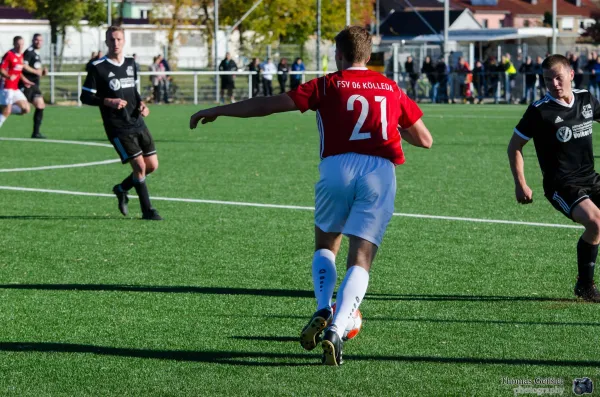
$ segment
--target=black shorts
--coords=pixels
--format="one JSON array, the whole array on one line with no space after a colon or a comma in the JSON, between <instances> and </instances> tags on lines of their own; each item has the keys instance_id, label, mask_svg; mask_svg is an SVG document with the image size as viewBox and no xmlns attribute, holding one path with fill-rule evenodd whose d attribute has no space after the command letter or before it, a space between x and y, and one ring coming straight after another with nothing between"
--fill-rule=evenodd
<instances>
[{"instance_id":1,"label":"black shorts","mask_svg":"<svg viewBox=\"0 0 600 397\"><path fill-rule=\"evenodd\" d=\"M578 203L586 199L592 200L596 206L600 207L600 175L596 174L594 178L588 183L577 185L566 185L558 187L545 189L545 196L550 202L554 208L573 221L572 215L572 211Z\"/></svg>"},{"instance_id":2,"label":"black shorts","mask_svg":"<svg viewBox=\"0 0 600 397\"><path fill-rule=\"evenodd\" d=\"M156 154L155 144L152 136L147 127L145 127L138 131L109 138L115 149L119 155L123 164L127 163L132 159L142 155L145 157Z\"/></svg>"},{"instance_id":3,"label":"black shorts","mask_svg":"<svg viewBox=\"0 0 600 397\"><path fill-rule=\"evenodd\" d=\"M221 82L221 87L223 90L228 89L235 89L235 84L233 80L234 79L229 78L227 79L222 79Z\"/></svg>"},{"instance_id":4,"label":"black shorts","mask_svg":"<svg viewBox=\"0 0 600 397\"><path fill-rule=\"evenodd\" d=\"M40 86L32 85L32 86L28 88L24 87L20 88L29 103L33 103L34 98L43 96L39 87Z\"/></svg>"}]
</instances>

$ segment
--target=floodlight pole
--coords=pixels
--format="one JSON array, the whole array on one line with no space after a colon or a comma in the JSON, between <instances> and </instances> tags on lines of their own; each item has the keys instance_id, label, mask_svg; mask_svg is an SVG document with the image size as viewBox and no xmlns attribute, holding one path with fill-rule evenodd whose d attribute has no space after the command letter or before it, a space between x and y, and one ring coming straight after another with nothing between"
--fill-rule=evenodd
<instances>
[{"instance_id":1,"label":"floodlight pole","mask_svg":"<svg viewBox=\"0 0 600 397\"><path fill-rule=\"evenodd\" d=\"M320 51L321 31L321 0L317 0L317 31L316 52L316 66L317 71L320 71L321 67Z\"/></svg>"},{"instance_id":2,"label":"floodlight pole","mask_svg":"<svg viewBox=\"0 0 600 397\"><path fill-rule=\"evenodd\" d=\"M346 0L346 26L350 26L351 22L351 0Z\"/></svg>"},{"instance_id":3,"label":"floodlight pole","mask_svg":"<svg viewBox=\"0 0 600 397\"><path fill-rule=\"evenodd\" d=\"M552 3L552 54L556 54L557 50L557 0L553 0Z\"/></svg>"},{"instance_id":4,"label":"floodlight pole","mask_svg":"<svg viewBox=\"0 0 600 397\"><path fill-rule=\"evenodd\" d=\"M218 35L219 17L218 10L219 4L219 0L214 0L214 40L213 38L214 46L214 68L217 73L219 69L218 54ZM216 72L215 77L215 92L216 102L220 102L219 93L220 95L219 84L220 80L218 75Z\"/></svg>"},{"instance_id":5,"label":"floodlight pole","mask_svg":"<svg viewBox=\"0 0 600 397\"><path fill-rule=\"evenodd\" d=\"M449 50L448 40L449 18L449 0L445 0L444 3L444 37L443 50L444 60L446 64L447 66L448 64Z\"/></svg>"},{"instance_id":6,"label":"floodlight pole","mask_svg":"<svg viewBox=\"0 0 600 397\"><path fill-rule=\"evenodd\" d=\"M380 33L380 0L376 0L376 35L379 39Z\"/></svg>"},{"instance_id":7,"label":"floodlight pole","mask_svg":"<svg viewBox=\"0 0 600 397\"><path fill-rule=\"evenodd\" d=\"M111 0L107 0L107 23L108 27L112 26L112 14L111 9L112 7Z\"/></svg>"}]
</instances>

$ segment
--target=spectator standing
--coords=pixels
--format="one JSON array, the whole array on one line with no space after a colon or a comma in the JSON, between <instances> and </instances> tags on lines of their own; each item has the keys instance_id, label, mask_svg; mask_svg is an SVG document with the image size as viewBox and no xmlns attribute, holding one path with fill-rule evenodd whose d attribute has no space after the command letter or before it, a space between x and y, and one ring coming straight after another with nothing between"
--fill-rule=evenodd
<instances>
[{"instance_id":1,"label":"spectator standing","mask_svg":"<svg viewBox=\"0 0 600 397\"><path fill-rule=\"evenodd\" d=\"M513 99L512 94L515 84L515 80L517 71L514 65L511 60L511 55L507 52L502 58L502 64L505 75L505 99L508 103L512 103Z\"/></svg>"},{"instance_id":2,"label":"spectator standing","mask_svg":"<svg viewBox=\"0 0 600 397\"><path fill-rule=\"evenodd\" d=\"M263 92L264 96L272 96L273 92L272 85L273 75L277 73L277 68L273 63L271 58L268 58L265 63L263 63L261 68L263 80Z\"/></svg>"},{"instance_id":3,"label":"spectator standing","mask_svg":"<svg viewBox=\"0 0 600 397\"><path fill-rule=\"evenodd\" d=\"M221 103L225 103L225 97L224 95L226 89L227 91L227 95L229 98L231 104L235 102L234 94L235 84L235 76L231 74L225 75L220 75L221 86L220 93L221 99ZM221 62L219 66L219 71L228 72L233 72L238 70L237 64L231 58L231 54L227 52L224 59Z\"/></svg>"},{"instance_id":4,"label":"spectator standing","mask_svg":"<svg viewBox=\"0 0 600 397\"><path fill-rule=\"evenodd\" d=\"M438 61L436 65L436 83L434 87L434 99L436 103L446 103L448 100L448 69L443 57L441 57Z\"/></svg>"},{"instance_id":5,"label":"spectator standing","mask_svg":"<svg viewBox=\"0 0 600 397\"><path fill-rule=\"evenodd\" d=\"M408 57L404 65L405 71L405 78L408 78L407 94L412 100L418 101L417 85L419 74L415 70L415 64L412 56L408 56Z\"/></svg>"},{"instance_id":6,"label":"spectator standing","mask_svg":"<svg viewBox=\"0 0 600 397\"><path fill-rule=\"evenodd\" d=\"M253 58L251 62L248 66L248 70L251 72L256 72L256 73L252 75L251 80L252 78L252 97L256 97L258 94L260 90L260 74L261 70L260 62L259 58Z\"/></svg>"},{"instance_id":7,"label":"spectator standing","mask_svg":"<svg viewBox=\"0 0 600 397\"><path fill-rule=\"evenodd\" d=\"M597 52L593 51L588 58L585 69L588 74L589 80L588 86L588 90L594 96L598 99L598 86L596 83L595 68L597 63L598 57Z\"/></svg>"},{"instance_id":8,"label":"spectator standing","mask_svg":"<svg viewBox=\"0 0 600 397\"><path fill-rule=\"evenodd\" d=\"M435 71L435 67L433 64L430 56L426 56L421 69L421 73L426 75L430 85L429 96L432 102L435 103L434 97L433 92L434 94L434 87L436 82Z\"/></svg>"},{"instance_id":9,"label":"spectator standing","mask_svg":"<svg viewBox=\"0 0 600 397\"><path fill-rule=\"evenodd\" d=\"M470 65L468 63L465 58L459 56L457 66L457 77L459 78L460 86L460 93L463 97L463 102L466 103L467 101L472 103L473 101L471 86L473 76L470 69Z\"/></svg>"},{"instance_id":10,"label":"spectator standing","mask_svg":"<svg viewBox=\"0 0 600 397\"><path fill-rule=\"evenodd\" d=\"M525 62L520 65L519 72L525 75L525 94L521 101L521 104L533 103L535 100L535 87L537 76L534 69L535 65L534 65L530 56L527 56Z\"/></svg>"},{"instance_id":11,"label":"spectator standing","mask_svg":"<svg viewBox=\"0 0 600 397\"><path fill-rule=\"evenodd\" d=\"M583 72L579 56L575 54L572 54L571 59L571 67L573 70L575 74L574 75L573 84L574 82L574 88L579 89L583 88L582 87L583 79Z\"/></svg>"},{"instance_id":12,"label":"spectator standing","mask_svg":"<svg viewBox=\"0 0 600 397\"><path fill-rule=\"evenodd\" d=\"M160 103L161 83L163 75L156 75L152 74L150 78L153 88L153 103L157 104ZM149 69L152 72L160 72L160 60L158 56L153 57L153 62Z\"/></svg>"},{"instance_id":13,"label":"spectator standing","mask_svg":"<svg viewBox=\"0 0 600 397\"><path fill-rule=\"evenodd\" d=\"M595 66L594 64L593 75L589 78L594 80L595 86L595 90L597 94L600 94L600 57L597 57L596 62Z\"/></svg>"},{"instance_id":14,"label":"spectator standing","mask_svg":"<svg viewBox=\"0 0 600 397\"><path fill-rule=\"evenodd\" d=\"M165 104L170 103L169 96L169 92L171 80L171 76L165 73L161 82L163 90L163 100ZM171 69L169 64L167 60L161 55L159 55L161 68L161 71L165 72L169 72Z\"/></svg>"},{"instance_id":15,"label":"spectator standing","mask_svg":"<svg viewBox=\"0 0 600 397\"><path fill-rule=\"evenodd\" d=\"M477 92L478 100L478 104L482 104L485 94L485 70L484 66L482 62L478 60L475 64L473 71L473 84Z\"/></svg>"},{"instance_id":16,"label":"spectator standing","mask_svg":"<svg viewBox=\"0 0 600 397\"><path fill-rule=\"evenodd\" d=\"M297 88L301 83L302 79L302 75L300 74L292 74L290 78L291 90L293 90ZM292 66L292 71L297 72L302 72L306 70L305 66L301 58L297 58Z\"/></svg>"},{"instance_id":17,"label":"spectator standing","mask_svg":"<svg viewBox=\"0 0 600 397\"><path fill-rule=\"evenodd\" d=\"M538 86L540 98L543 98L546 94L546 88L543 76L543 69L542 67L543 59L540 55L536 57L536 62L534 66L534 70L536 75L537 75Z\"/></svg>"},{"instance_id":18,"label":"spectator standing","mask_svg":"<svg viewBox=\"0 0 600 397\"><path fill-rule=\"evenodd\" d=\"M286 58L282 58L279 63L277 68L278 70L278 74L277 76L280 88L280 93L285 93L286 91L286 86L288 77L289 67L288 63Z\"/></svg>"}]
</instances>

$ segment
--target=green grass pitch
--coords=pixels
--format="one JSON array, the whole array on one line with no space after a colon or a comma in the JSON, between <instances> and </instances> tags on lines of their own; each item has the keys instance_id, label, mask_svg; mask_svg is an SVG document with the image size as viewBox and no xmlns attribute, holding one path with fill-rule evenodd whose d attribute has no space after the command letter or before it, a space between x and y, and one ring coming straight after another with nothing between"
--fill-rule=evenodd
<instances>
[{"instance_id":1,"label":"green grass pitch","mask_svg":"<svg viewBox=\"0 0 600 397\"><path fill-rule=\"evenodd\" d=\"M397 216L392 220L372 270L369 291L361 307L365 325L360 335L344 347L345 365L339 368L321 367L319 351L303 352L296 338L314 308L310 272L313 247L313 212L302 210L154 200L165 222L141 222L137 200L130 201L131 217L121 217L114 198L6 190L0 188L0 395L29 396L63 395L316 396L513 396L515 386L506 384L506 379L562 379L565 395L572 395L572 379L588 376L600 387L599 306L575 301L572 290L576 276L575 245L581 233L579 229L457 221ZM312 207L314 187L318 177L318 137L314 114L282 114L263 119L222 119L192 132L186 127L194 106L153 106L147 122L156 140L161 167L148 179L151 196ZM405 146L407 163L397 168L398 191L395 211L402 213L573 225L544 199L536 156L531 143L525 149L526 175L535 195L532 206L517 205L506 153L508 139L525 108L516 106L423 106L425 120L435 139L431 151ZM117 164L20 172L0 172L0 186L109 194L113 185L127 175L129 169ZM117 157L111 147L0 140L0 170L102 161ZM97 108L47 108L42 131L52 139L107 143ZM11 116L0 130L0 137L30 137L32 121L30 116ZM346 245L338 257L339 283L344 275Z\"/></svg>"}]
</instances>

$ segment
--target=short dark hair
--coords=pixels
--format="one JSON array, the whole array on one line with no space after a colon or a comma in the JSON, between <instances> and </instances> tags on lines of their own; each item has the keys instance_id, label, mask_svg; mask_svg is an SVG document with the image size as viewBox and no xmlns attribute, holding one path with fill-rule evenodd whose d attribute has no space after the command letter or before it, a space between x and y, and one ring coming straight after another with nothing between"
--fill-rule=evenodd
<instances>
[{"instance_id":1,"label":"short dark hair","mask_svg":"<svg viewBox=\"0 0 600 397\"><path fill-rule=\"evenodd\" d=\"M365 28L358 26L349 26L336 35L335 40L337 49L341 52L345 60L350 63L365 62L370 58L372 47L372 39L370 33Z\"/></svg>"},{"instance_id":2,"label":"short dark hair","mask_svg":"<svg viewBox=\"0 0 600 397\"><path fill-rule=\"evenodd\" d=\"M122 26L116 26L114 25L107 28L106 32L105 36L108 37L108 35L114 32L122 32L124 35L124 28L120 27Z\"/></svg>"},{"instance_id":3,"label":"short dark hair","mask_svg":"<svg viewBox=\"0 0 600 397\"><path fill-rule=\"evenodd\" d=\"M13 44L14 44L18 43L16 42L23 39L23 37L21 36L15 36L13 39Z\"/></svg>"},{"instance_id":4,"label":"short dark hair","mask_svg":"<svg viewBox=\"0 0 600 397\"><path fill-rule=\"evenodd\" d=\"M40 37L43 35L39 33L35 33L32 38L32 40L34 40L38 37Z\"/></svg>"},{"instance_id":5,"label":"short dark hair","mask_svg":"<svg viewBox=\"0 0 600 397\"><path fill-rule=\"evenodd\" d=\"M572 68L571 67L569 60L564 56L559 54L555 54L548 56L542 63L542 68L543 70L547 70L552 68L557 65L562 65L568 68Z\"/></svg>"}]
</instances>

